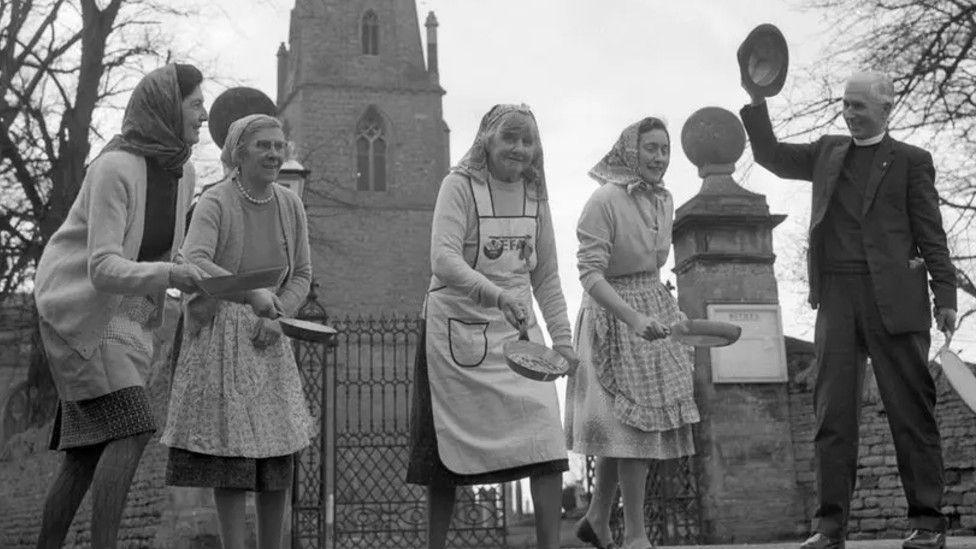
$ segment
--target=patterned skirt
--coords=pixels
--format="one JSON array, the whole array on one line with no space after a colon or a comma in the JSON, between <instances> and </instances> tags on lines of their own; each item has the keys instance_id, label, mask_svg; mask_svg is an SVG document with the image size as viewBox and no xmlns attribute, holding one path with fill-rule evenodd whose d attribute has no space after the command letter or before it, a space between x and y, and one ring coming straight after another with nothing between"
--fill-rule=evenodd
<instances>
[{"instance_id":1,"label":"patterned skirt","mask_svg":"<svg viewBox=\"0 0 976 549\"><path fill-rule=\"evenodd\" d=\"M611 457L668 459L694 454L694 446L691 425L701 420L694 399L692 348L667 338L649 342L638 336L631 328L593 301L586 295L579 314L575 346L581 362L576 374L568 379L565 425L568 449L581 454ZM656 276L648 272L607 279L623 300L637 311L668 325L685 318L672 295Z\"/></svg>"},{"instance_id":2,"label":"patterned skirt","mask_svg":"<svg viewBox=\"0 0 976 549\"><path fill-rule=\"evenodd\" d=\"M143 385L154 353L153 330L145 325L155 313L156 306L144 296L124 296L116 312L108 322L93 360L105 361L105 368L129 373L118 378L133 384L94 398L74 401L60 400L53 425L49 446L53 451L97 445L147 432L154 432L157 428L147 391ZM48 357L53 360L73 361L76 368L83 359L45 322L40 322L41 335Z\"/></svg>"},{"instance_id":3,"label":"patterned skirt","mask_svg":"<svg viewBox=\"0 0 976 549\"><path fill-rule=\"evenodd\" d=\"M267 348L258 348L251 342L259 320L246 305L221 301L211 322L196 333L185 331L178 361L174 372L166 425L160 441L165 445L211 456L260 458L290 455L308 446L317 431L308 409L290 339L284 335Z\"/></svg>"}]
</instances>

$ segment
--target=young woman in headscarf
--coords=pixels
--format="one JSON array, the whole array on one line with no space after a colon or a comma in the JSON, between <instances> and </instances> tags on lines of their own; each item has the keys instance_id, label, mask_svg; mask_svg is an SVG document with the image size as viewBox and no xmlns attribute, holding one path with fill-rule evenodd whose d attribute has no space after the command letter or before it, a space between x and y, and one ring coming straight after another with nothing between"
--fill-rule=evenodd
<instances>
[{"instance_id":1,"label":"young woman in headscarf","mask_svg":"<svg viewBox=\"0 0 976 549\"><path fill-rule=\"evenodd\" d=\"M580 367L567 383L566 428L569 450L596 457L595 484L589 510L577 525L577 536L597 548L612 547L609 519L617 485L621 489L624 511L624 539L622 549L646 549L652 547L645 532L644 513L645 484L651 459L671 459L694 454L691 424L700 421L693 395L691 348L668 339L670 325L685 318L668 289L661 283L659 272L669 255L674 210L672 198L662 181L670 160L670 137L662 120L648 117L626 128L612 149L588 174L601 185L586 203L578 224L578 267L585 292L577 327L576 349L580 357Z\"/></svg>"},{"instance_id":2,"label":"young woman in headscarf","mask_svg":"<svg viewBox=\"0 0 976 549\"><path fill-rule=\"evenodd\" d=\"M543 337L532 307L533 295L539 304L555 349L575 365L566 307L559 280L554 236L547 198L542 153L535 118L526 105L496 105L483 118L473 147L442 182L434 212L431 242L432 278L425 304L425 335L418 344L411 422L412 451L406 482L428 486L430 549L444 548L458 486L505 482L530 477L539 548L557 549L561 499L561 474L568 469L555 385L524 379L507 367L502 351L503 343L519 338L518 326L525 322L530 340L541 342Z\"/></svg>"},{"instance_id":3,"label":"young woman in headscarf","mask_svg":"<svg viewBox=\"0 0 976 549\"><path fill-rule=\"evenodd\" d=\"M38 547L60 547L83 497L91 485L93 516L91 526L93 547L114 547L129 485L144 449L156 426L144 384L153 354L153 330L161 324L166 288L194 291L205 274L195 266L173 262L184 233L182 220L193 194L195 180L189 159L192 145L199 141L199 127L208 118L200 89L202 74L192 65L170 64L149 73L138 83L126 107L121 130L93 160L66 219L47 244L38 265L34 293L40 319L41 337L60 400L52 434L51 448L64 451L64 461L45 502Z\"/></svg>"},{"instance_id":4,"label":"young woman in headscarf","mask_svg":"<svg viewBox=\"0 0 976 549\"><path fill-rule=\"evenodd\" d=\"M245 499L248 491L256 493L258 549L274 549L280 547L286 495L293 478L293 454L309 445L315 427L307 407L292 347L274 317L294 315L305 300L312 279L306 215L298 195L274 182L284 159L285 141L281 123L274 117L256 113L231 123L220 158L231 170L230 176L205 192L198 201L181 253L185 260L216 276L280 267L283 273L277 285L218 300L201 295L190 296L186 304L183 343L174 374L168 416L161 442L170 447L166 478L169 485L213 488L224 548L245 547Z\"/></svg>"}]
</instances>

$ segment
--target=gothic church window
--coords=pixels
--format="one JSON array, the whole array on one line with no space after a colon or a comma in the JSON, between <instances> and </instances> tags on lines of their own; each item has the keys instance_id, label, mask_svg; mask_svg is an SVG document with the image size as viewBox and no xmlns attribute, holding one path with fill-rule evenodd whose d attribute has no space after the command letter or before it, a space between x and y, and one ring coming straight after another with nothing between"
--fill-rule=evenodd
<instances>
[{"instance_id":1,"label":"gothic church window","mask_svg":"<svg viewBox=\"0 0 976 549\"><path fill-rule=\"evenodd\" d=\"M374 11L370 10L364 14L362 21L362 46L364 55L379 55L379 28L378 17Z\"/></svg>"},{"instance_id":2,"label":"gothic church window","mask_svg":"<svg viewBox=\"0 0 976 549\"><path fill-rule=\"evenodd\" d=\"M383 119L376 107L370 106L362 116L357 126L356 150L357 156L357 191L385 191L387 187L386 161L388 137Z\"/></svg>"}]
</instances>

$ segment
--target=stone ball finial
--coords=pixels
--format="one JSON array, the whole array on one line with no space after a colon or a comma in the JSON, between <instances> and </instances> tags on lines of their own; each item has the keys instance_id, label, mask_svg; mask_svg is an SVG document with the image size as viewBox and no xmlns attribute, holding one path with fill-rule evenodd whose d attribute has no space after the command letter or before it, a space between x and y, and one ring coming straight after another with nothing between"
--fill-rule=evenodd
<instances>
[{"instance_id":1,"label":"stone ball finial","mask_svg":"<svg viewBox=\"0 0 976 549\"><path fill-rule=\"evenodd\" d=\"M745 132L737 116L728 110L718 107L704 107L691 115L682 127L681 136L681 145L688 159L702 172L710 172L714 173L716 169L731 174L734 170L735 163L742 155L745 145Z\"/></svg>"}]
</instances>

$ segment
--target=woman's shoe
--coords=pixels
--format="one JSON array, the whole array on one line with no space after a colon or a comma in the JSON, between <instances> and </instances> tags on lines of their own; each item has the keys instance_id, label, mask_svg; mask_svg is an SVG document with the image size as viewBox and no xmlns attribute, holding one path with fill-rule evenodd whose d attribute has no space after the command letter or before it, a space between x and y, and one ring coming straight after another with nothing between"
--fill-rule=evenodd
<instances>
[{"instance_id":1,"label":"woman's shoe","mask_svg":"<svg viewBox=\"0 0 976 549\"><path fill-rule=\"evenodd\" d=\"M579 540L590 544L597 549L616 549L616 547L612 541L607 545L603 545L587 519L584 516L576 525L576 536Z\"/></svg>"}]
</instances>

